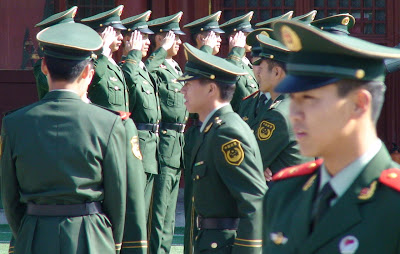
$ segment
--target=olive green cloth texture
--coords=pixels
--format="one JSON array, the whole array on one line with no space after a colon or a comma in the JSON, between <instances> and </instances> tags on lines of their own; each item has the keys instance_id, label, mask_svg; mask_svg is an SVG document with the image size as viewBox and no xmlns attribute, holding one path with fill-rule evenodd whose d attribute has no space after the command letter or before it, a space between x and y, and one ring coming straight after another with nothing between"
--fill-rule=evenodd
<instances>
[{"instance_id":1,"label":"olive green cloth texture","mask_svg":"<svg viewBox=\"0 0 400 254\"><path fill-rule=\"evenodd\" d=\"M82 19L81 22L95 29L111 26L114 28L121 30L125 30L127 28L126 27L122 25L120 18L121 15L124 7L123 5L119 5L119 6L107 11Z\"/></svg>"},{"instance_id":2,"label":"olive green cloth texture","mask_svg":"<svg viewBox=\"0 0 400 254\"><path fill-rule=\"evenodd\" d=\"M64 23L74 23L74 18L76 14L78 7L76 6L74 6L65 11L57 13L52 15L40 22L35 25L35 27L45 28L54 25Z\"/></svg>"},{"instance_id":3,"label":"olive green cloth texture","mask_svg":"<svg viewBox=\"0 0 400 254\"><path fill-rule=\"evenodd\" d=\"M254 12L255 11L251 11L247 13L238 17L236 17L220 25L220 28L224 30L226 34L230 35L231 33L239 31L248 32L254 31L250 22L253 16Z\"/></svg>"},{"instance_id":4,"label":"olive green cloth texture","mask_svg":"<svg viewBox=\"0 0 400 254\"><path fill-rule=\"evenodd\" d=\"M139 143L138 132L132 119L128 118L128 119L123 120L126 134L127 168L127 192L126 211L124 233L122 244L121 254L128 254L132 253L137 254L143 254L147 253L148 248L147 237L147 232L145 202L144 192L146 175L145 176L141 159L143 158L139 149Z\"/></svg>"},{"instance_id":5,"label":"olive green cloth texture","mask_svg":"<svg viewBox=\"0 0 400 254\"><path fill-rule=\"evenodd\" d=\"M190 33L190 34L194 35L201 32L208 31L213 31L217 33L224 33L224 31L219 27L219 23L218 23L222 13L222 11L218 11L214 13L202 18L196 20L184 25L184 29L185 28L189 29Z\"/></svg>"},{"instance_id":6,"label":"olive green cloth texture","mask_svg":"<svg viewBox=\"0 0 400 254\"><path fill-rule=\"evenodd\" d=\"M127 28L127 32L131 32L137 30L138 30L143 33L150 34L154 34L154 32L148 28L148 21L152 12L153 11L148 10L148 11L125 19L121 21L123 25Z\"/></svg>"},{"instance_id":7,"label":"olive green cloth texture","mask_svg":"<svg viewBox=\"0 0 400 254\"><path fill-rule=\"evenodd\" d=\"M212 253L216 251L223 253L261 253L261 240L263 211L262 204L267 188L263 173L261 157L256 140L247 124L233 111L229 104L216 111L207 123L204 131L200 134L198 146L193 149L191 165L192 169L194 208L199 216L206 218L239 218L240 220L237 230L199 230L195 244L195 253ZM232 247L232 251L225 251Z\"/></svg>"},{"instance_id":8,"label":"olive green cloth texture","mask_svg":"<svg viewBox=\"0 0 400 254\"><path fill-rule=\"evenodd\" d=\"M289 112L290 100L288 95L279 95L273 102L262 105L258 115L255 114L260 95L258 92L242 101L241 107L238 114L248 123L255 136L261 152L264 170L268 167L274 175L283 168L300 164L314 160L313 158L309 158L301 155L289 118Z\"/></svg>"},{"instance_id":9,"label":"olive green cloth texture","mask_svg":"<svg viewBox=\"0 0 400 254\"><path fill-rule=\"evenodd\" d=\"M140 67L139 63L141 62L142 56L141 51L136 50L132 50L127 55L121 67L127 82L129 93L129 112L131 112L131 118L134 120L135 124L142 123L147 123L158 124L161 119L161 111L157 85L149 72ZM140 147L143 157L142 163L146 173L157 174L158 172L157 149L159 137L155 133L147 130L138 130L139 135Z\"/></svg>"},{"instance_id":10,"label":"olive green cloth texture","mask_svg":"<svg viewBox=\"0 0 400 254\"><path fill-rule=\"evenodd\" d=\"M229 53L227 58L227 62L228 61L242 69L246 74L242 76L239 76L236 82L236 87L231 103L232 107L235 112L238 112L242 99L257 91L259 86L257 82L253 70L253 66L248 59L248 63L243 62L243 57L245 57L245 52L244 48L238 47L233 47Z\"/></svg>"},{"instance_id":11,"label":"olive green cloth texture","mask_svg":"<svg viewBox=\"0 0 400 254\"><path fill-rule=\"evenodd\" d=\"M317 193L319 185L319 169L313 173L289 178L277 181L268 193L265 202L263 242L264 246L263 253L272 253L276 254L287 253L310 254L345 253L400 253L398 242L400 224L397 218L400 208L400 196L398 191L378 181L382 171L389 168L399 168L399 165L392 161L389 154L383 144L381 149L363 170L343 196L326 212L324 216L311 233L311 215L313 200ZM346 252L344 247L351 248Z\"/></svg>"},{"instance_id":12,"label":"olive green cloth texture","mask_svg":"<svg viewBox=\"0 0 400 254\"><path fill-rule=\"evenodd\" d=\"M88 97L91 101L91 102L112 110L117 111L129 112L129 99L128 88L123 74L121 70L117 65L113 63L104 55L100 54L94 62L95 69L95 73L90 85L88 89Z\"/></svg>"},{"instance_id":13,"label":"olive green cloth texture","mask_svg":"<svg viewBox=\"0 0 400 254\"><path fill-rule=\"evenodd\" d=\"M42 60L40 59L34 64L33 71L35 79L38 95L39 100L43 98L49 91L49 87L48 85L47 78L43 73L41 70L41 66Z\"/></svg>"},{"instance_id":14,"label":"olive green cloth texture","mask_svg":"<svg viewBox=\"0 0 400 254\"><path fill-rule=\"evenodd\" d=\"M182 17L183 13L182 11L179 12L174 14L166 17L163 17L152 20L148 22L149 27L156 33L160 33L165 32L172 31L176 34L181 35L185 35L185 34L180 28L179 23Z\"/></svg>"},{"instance_id":15,"label":"olive green cloth texture","mask_svg":"<svg viewBox=\"0 0 400 254\"><path fill-rule=\"evenodd\" d=\"M126 150L124 145L126 141L125 130L120 117L96 106L84 103L79 96L71 92L61 91L54 91L49 93L40 101L11 113L4 118L2 127L1 186L3 202L6 216L15 238L15 253L58 253L62 250L66 253L115 253L116 247L120 250L124 229L124 222L126 206ZM103 213L76 217L49 217L25 215L26 205L29 201L36 204L80 204L95 201L102 202Z\"/></svg>"}]
</instances>

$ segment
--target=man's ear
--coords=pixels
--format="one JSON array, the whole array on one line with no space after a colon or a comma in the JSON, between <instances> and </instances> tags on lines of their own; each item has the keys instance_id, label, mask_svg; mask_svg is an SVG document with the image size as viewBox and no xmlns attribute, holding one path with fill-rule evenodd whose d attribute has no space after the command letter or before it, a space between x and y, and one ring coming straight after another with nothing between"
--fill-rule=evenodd
<instances>
[{"instance_id":1,"label":"man's ear","mask_svg":"<svg viewBox=\"0 0 400 254\"><path fill-rule=\"evenodd\" d=\"M94 70L91 64L88 64L83 70L81 74L81 78L84 79L89 79L91 82L91 78L92 79L94 74Z\"/></svg>"},{"instance_id":2,"label":"man's ear","mask_svg":"<svg viewBox=\"0 0 400 254\"><path fill-rule=\"evenodd\" d=\"M353 94L352 97L354 104L354 112L355 116L359 117L360 116L369 110L373 110L371 109L372 105L372 96L370 92L365 89L356 89Z\"/></svg>"},{"instance_id":3,"label":"man's ear","mask_svg":"<svg viewBox=\"0 0 400 254\"><path fill-rule=\"evenodd\" d=\"M42 58L41 66L41 70L43 74L47 76L49 73L46 62L45 58Z\"/></svg>"},{"instance_id":4,"label":"man's ear","mask_svg":"<svg viewBox=\"0 0 400 254\"><path fill-rule=\"evenodd\" d=\"M200 33L199 32L196 36L196 42L199 43L197 44L202 43L203 35Z\"/></svg>"}]
</instances>

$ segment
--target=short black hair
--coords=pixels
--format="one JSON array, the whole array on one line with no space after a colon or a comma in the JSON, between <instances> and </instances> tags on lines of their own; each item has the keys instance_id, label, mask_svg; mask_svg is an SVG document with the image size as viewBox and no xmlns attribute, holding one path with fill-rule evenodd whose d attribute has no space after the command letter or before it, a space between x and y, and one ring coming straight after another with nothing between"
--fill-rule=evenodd
<instances>
[{"instance_id":1,"label":"short black hair","mask_svg":"<svg viewBox=\"0 0 400 254\"><path fill-rule=\"evenodd\" d=\"M63 81L72 82L76 80L82 72L89 63L93 68L93 63L91 59L81 60L69 60L56 58L48 56L45 56L44 59L45 62L52 80L57 81Z\"/></svg>"},{"instance_id":2,"label":"short black hair","mask_svg":"<svg viewBox=\"0 0 400 254\"><path fill-rule=\"evenodd\" d=\"M211 83L211 82L216 84L220 92L220 97L222 100L230 102L232 99L236 88L236 84L232 84L224 83L207 79L200 79L200 84L206 84Z\"/></svg>"},{"instance_id":3,"label":"short black hair","mask_svg":"<svg viewBox=\"0 0 400 254\"><path fill-rule=\"evenodd\" d=\"M384 101L384 96L386 89L384 82L374 81L363 81L357 80L343 79L335 83L337 87L338 97L344 97L350 93L350 92L360 88L367 90L371 94L372 100L371 105L372 103L372 119L376 125L379 118Z\"/></svg>"},{"instance_id":4,"label":"short black hair","mask_svg":"<svg viewBox=\"0 0 400 254\"><path fill-rule=\"evenodd\" d=\"M265 60L268 64L268 68L270 72L274 67L278 67L282 68L285 72L285 73L287 72L286 67L286 63L280 61L269 59L263 58L263 60Z\"/></svg>"}]
</instances>

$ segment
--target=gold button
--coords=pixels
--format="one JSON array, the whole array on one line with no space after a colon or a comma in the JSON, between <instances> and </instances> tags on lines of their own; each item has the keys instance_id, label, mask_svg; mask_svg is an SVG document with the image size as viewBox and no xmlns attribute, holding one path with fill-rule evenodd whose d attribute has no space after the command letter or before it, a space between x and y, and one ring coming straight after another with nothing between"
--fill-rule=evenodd
<instances>
[{"instance_id":1,"label":"gold button","mask_svg":"<svg viewBox=\"0 0 400 254\"><path fill-rule=\"evenodd\" d=\"M129 106L128 102L127 104L126 102L126 106Z\"/></svg>"},{"instance_id":2,"label":"gold button","mask_svg":"<svg viewBox=\"0 0 400 254\"><path fill-rule=\"evenodd\" d=\"M394 179L397 178L398 174L397 176L397 173L396 173L392 172L394 173L389 173L388 176L388 178Z\"/></svg>"},{"instance_id":3,"label":"gold button","mask_svg":"<svg viewBox=\"0 0 400 254\"><path fill-rule=\"evenodd\" d=\"M194 202L194 195L192 198L192 202Z\"/></svg>"},{"instance_id":4,"label":"gold button","mask_svg":"<svg viewBox=\"0 0 400 254\"><path fill-rule=\"evenodd\" d=\"M114 87L115 90L119 90L119 87L117 86Z\"/></svg>"},{"instance_id":5,"label":"gold button","mask_svg":"<svg viewBox=\"0 0 400 254\"><path fill-rule=\"evenodd\" d=\"M168 132L165 130L163 130L162 133L165 134Z\"/></svg>"},{"instance_id":6,"label":"gold button","mask_svg":"<svg viewBox=\"0 0 400 254\"><path fill-rule=\"evenodd\" d=\"M214 242L214 243L211 244L211 248L215 248L214 249L218 247L218 244Z\"/></svg>"},{"instance_id":7,"label":"gold button","mask_svg":"<svg viewBox=\"0 0 400 254\"><path fill-rule=\"evenodd\" d=\"M196 179L199 180L200 178L200 176L198 175L196 175Z\"/></svg>"}]
</instances>

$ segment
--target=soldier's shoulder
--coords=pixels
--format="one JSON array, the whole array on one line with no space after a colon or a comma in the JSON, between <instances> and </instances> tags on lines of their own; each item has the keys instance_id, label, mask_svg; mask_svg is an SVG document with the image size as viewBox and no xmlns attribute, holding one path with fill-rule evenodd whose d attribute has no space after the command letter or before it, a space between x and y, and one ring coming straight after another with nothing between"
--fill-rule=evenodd
<instances>
[{"instance_id":1,"label":"soldier's shoulder","mask_svg":"<svg viewBox=\"0 0 400 254\"><path fill-rule=\"evenodd\" d=\"M278 181L290 178L302 176L309 175L315 172L321 165L323 161L322 159L317 159L317 160L298 165L290 167L283 169L274 175L273 174L272 180L274 181Z\"/></svg>"},{"instance_id":2,"label":"soldier's shoulder","mask_svg":"<svg viewBox=\"0 0 400 254\"><path fill-rule=\"evenodd\" d=\"M103 106L97 104L93 104L93 103L89 105L95 106L94 107L106 112L109 112L113 115L115 115L122 119L120 120L125 120L129 119L131 114L130 112L118 111L112 110Z\"/></svg>"},{"instance_id":3,"label":"soldier's shoulder","mask_svg":"<svg viewBox=\"0 0 400 254\"><path fill-rule=\"evenodd\" d=\"M242 101L246 101L252 98L256 98L258 96L259 92L259 90L243 98Z\"/></svg>"},{"instance_id":4,"label":"soldier's shoulder","mask_svg":"<svg viewBox=\"0 0 400 254\"><path fill-rule=\"evenodd\" d=\"M395 167L397 168L393 168L387 169L382 171L380 177L379 176L379 181L383 184L399 192L400 192L400 167Z\"/></svg>"}]
</instances>

